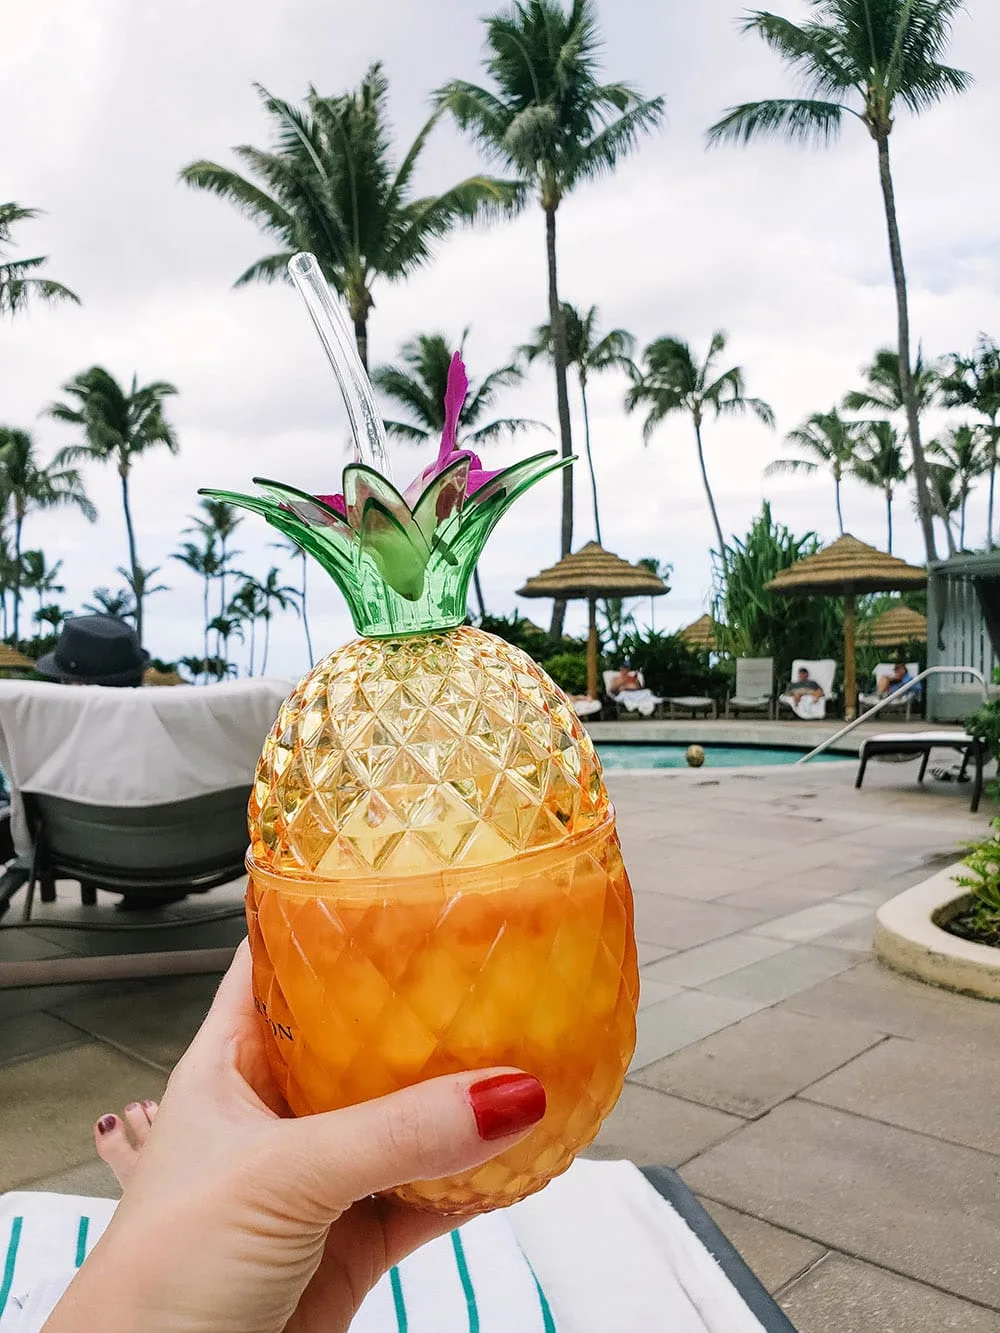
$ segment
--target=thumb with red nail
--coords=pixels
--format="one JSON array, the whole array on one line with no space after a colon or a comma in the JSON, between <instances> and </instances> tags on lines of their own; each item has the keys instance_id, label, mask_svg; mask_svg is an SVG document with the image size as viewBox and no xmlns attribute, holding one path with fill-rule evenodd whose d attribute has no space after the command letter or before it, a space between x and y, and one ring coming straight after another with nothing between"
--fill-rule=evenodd
<instances>
[{"instance_id":1,"label":"thumb with red nail","mask_svg":"<svg viewBox=\"0 0 1000 1333\"><path fill-rule=\"evenodd\" d=\"M540 1081L520 1070L490 1069L437 1078L383 1098L326 1114L291 1120L268 1068L251 1000L249 952L243 945L201 1029L174 1073L113 1221L44 1327L46 1333L129 1333L211 1329L213 1333L328 1333L347 1330L363 1298L384 1272L421 1245L453 1228L456 1220L419 1211L382 1194L400 1184L468 1171L508 1148L542 1119L546 1097Z\"/></svg>"}]
</instances>

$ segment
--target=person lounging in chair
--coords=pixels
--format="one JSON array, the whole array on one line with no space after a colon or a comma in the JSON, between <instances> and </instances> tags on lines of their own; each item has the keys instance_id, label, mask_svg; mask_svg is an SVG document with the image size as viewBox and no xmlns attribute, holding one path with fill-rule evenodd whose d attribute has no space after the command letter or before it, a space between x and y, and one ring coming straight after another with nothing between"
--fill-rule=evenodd
<instances>
[{"instance_id":1,"label":"person lounging in chair","mask_svg":"<svg viewBox=\"0 0 1000 1333\"><path fill-rule=\"evenodd\" d=\"M800 666L796 680L791 683L788 689L781 697L780 701L790 707L797 716L804 720L813 720L825 717L825 694L821 685L811 678L806 668Z\"/></svg>"},{"instance_id":2,"label":"person lounging in chair","mask_svg":"<svg viewBox=\"0 0 1000 1333\"><path fill-rule=\"evenodd\" d=\"M877 691L879 698L886 698L911 682L913 678L905 663L897 662L894 666L890 675L881 676L877 684Z\"/></svg>"}]
</instances>

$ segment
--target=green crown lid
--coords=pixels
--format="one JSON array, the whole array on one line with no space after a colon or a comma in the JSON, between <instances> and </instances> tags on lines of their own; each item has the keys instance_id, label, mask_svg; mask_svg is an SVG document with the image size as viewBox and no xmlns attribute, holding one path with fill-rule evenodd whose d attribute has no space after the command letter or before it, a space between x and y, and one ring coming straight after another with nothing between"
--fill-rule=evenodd
<instances>
[{"instance_id":1,"label":"green crown lid","mask_svg":"<svg viewBox=\"0 0 1000 1333\"><path fill-rule=\"evenodd\" d=\"M575 461L559 458L555 450L539 454L498 472L485 471L476 455L456 447L457 425L468 387L462 359L456 353L449 372L445 427L438 458L401 494L390 480L384 429L370 385L343 317L312 255L297 255L289 264L289 273L302 294L335 371L348 410L359 460L344 469L342 494L314 496L281 482L254 478L262 494L257 496L206 488L199 492L258 514L320 563L344 594L358 633L370 637L392 637L452 628L466 621L469 583L489 535L506 510L535 483Z\"/></svg>"}]
</instances>

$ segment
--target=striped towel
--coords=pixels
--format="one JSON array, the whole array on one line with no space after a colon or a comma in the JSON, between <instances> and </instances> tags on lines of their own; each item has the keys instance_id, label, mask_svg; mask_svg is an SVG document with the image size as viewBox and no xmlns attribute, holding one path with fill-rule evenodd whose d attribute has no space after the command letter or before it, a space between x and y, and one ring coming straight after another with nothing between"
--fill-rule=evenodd
<instances>
[{"instance_id":1,"label":"striped towel","mask_svg":"<svg viewBox=\"0 0 1000 1333\"><path fill-rule=\"evenodd\" d=\"M367 1297L352 1326L352 1333L604 1333L613 1328L645 1333L764 1333L763 1327L687 1224L631 1163L580 1161L540 1193L503 1212L477 1218L419 1250L387 1275ZM111 1201L46 1194L14 1193L0 1196L0 1333L38 1333L55 1304L109 1221L115 1206Z\"/></svg>"}]
</instances>

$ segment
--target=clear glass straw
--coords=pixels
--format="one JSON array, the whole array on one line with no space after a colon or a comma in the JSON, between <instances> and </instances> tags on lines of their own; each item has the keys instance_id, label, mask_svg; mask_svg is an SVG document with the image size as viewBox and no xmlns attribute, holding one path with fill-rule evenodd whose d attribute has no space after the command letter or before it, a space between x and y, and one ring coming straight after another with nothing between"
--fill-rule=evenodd
<instances>
[{"instance_id":1,"label":"clear glass straw","mask_svg":"<svg viewBox=\"0 0 1000 1333\"><path fill-rule=\"evenodd\" d=\"M288 263L288 273L303 299L335 373L344 399L356 445L358 460L375 469L391 481L392 475L384 426L375 401L370 382L359 357L353 336L338 301L325 279L315 256L309 253L298 253Z\"/></svg>"}]
</instances>

